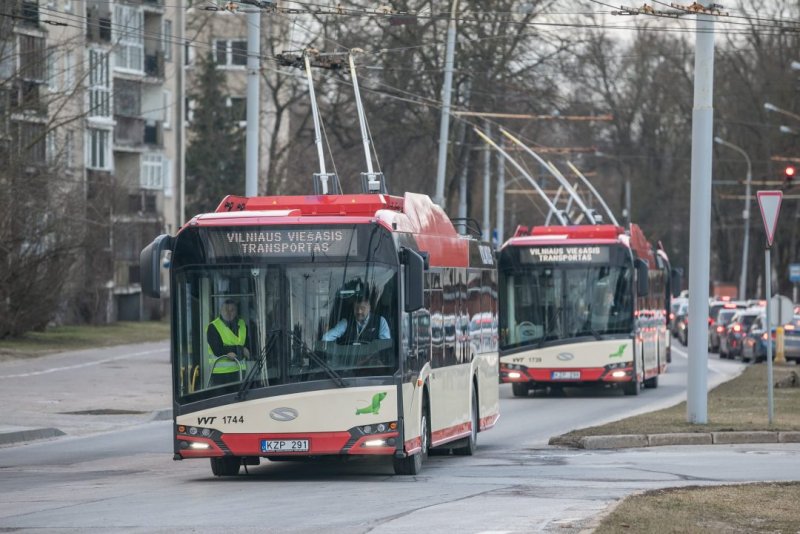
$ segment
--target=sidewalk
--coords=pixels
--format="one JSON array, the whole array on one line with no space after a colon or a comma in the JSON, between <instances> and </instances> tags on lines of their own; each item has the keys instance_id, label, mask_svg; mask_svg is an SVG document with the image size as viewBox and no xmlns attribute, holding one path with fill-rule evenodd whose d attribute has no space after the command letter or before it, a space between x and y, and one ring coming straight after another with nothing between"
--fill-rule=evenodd
<instances>
[{"instance_id":1,"label":"sidewalk","mask_svg":"<svg viewBox=\"0 0 800 534\"><path fill-rule=\"evenodd\" d=\"M0 405L4 406L0 420L0 446L32 440L66 435L76 436L109 431L149 421L171 418L171 385L168 341L67 352L33 358L0 361Z\"/></svg>"}]
</instances>

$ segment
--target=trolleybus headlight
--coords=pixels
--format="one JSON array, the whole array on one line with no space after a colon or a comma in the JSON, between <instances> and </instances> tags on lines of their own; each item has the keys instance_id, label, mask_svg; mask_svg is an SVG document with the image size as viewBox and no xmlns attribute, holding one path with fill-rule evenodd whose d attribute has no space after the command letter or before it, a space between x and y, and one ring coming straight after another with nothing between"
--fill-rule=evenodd
<instances>
[{"instance_id":1,"label":"trolleybus headlight","mask_svg":"<svg viewBox=\"0 0 800 534\"><path fill-rule=\"evenodd\" d=\"M201 436L207 437L211 435L211 429L207 428L203 428L201 434L203 435Z\"/></svg>"},{"instance_id":2,"label":"trolleybus headlight","mask_svg":"<svg viewBox=\"0 0 800 534\"><path fill-rule=\"evenodd\" d=\"M207 443L197 442L193 442L190 444L190 448L195 449L209 449L210 447L211 446Z\"/></svg>"},{"instance_id":3,"label":"trolleybus headlight","mask_svg":"<svg viewBox=\"0 0 800 534\"><path fill-rule=\"evenodd\" d=\"M522 376L520 372L514 371L513 372L509 372L508 375L509 378L515 378L513 379L519 378Z\"/></svg>"},{"instance_id":4,"label":"trolleybus headlight","mask_svg":"<svg viewBox=\"0 0 800 534\"><path fill-rule=\"evenodd\" d=\"M385 446L386 443L385 440L380 439L377 439L373 440L369 440L364 442L364 446L367 447L378 447Z\"/></svg>"},{"instance_id":5,"label":"trolleybus headlight","mask_svg":"<svg viewBox=\"0 0 800 534\"><path fill-rule=\"evenodd\" d=\"M363 427L362 426L363 432L366 434L368 434L372 433L372 429L371 425L367 425Z\"/></svg>"},{"instance_id":6,"label":"trolleybus headlight","mask_svg":"<svg viewBox=\"0 0 800 534\"><path fill-rule=\"evenodd\" d=\"M190 427L188 433L191 435L197 435L198 431L199 430L195 427Z\"/></svg>"},{"instance_id":7,"label":"trolleybus headlight","mask_svg":"<svg viewBox=\"0 0 800 534\"><path fill-rule=\"evenodd\" d=\"M386 431L386 425L382 423L377 425L377 432L381 433Z\"/></svg>"},{"instance_id":8,"label":"trolleybus headlight","mask_svg":"<svg viewBox=\"0 0 800 534\"><path fill-rule=\"evenodd\" d=\"M612 377L617 378L625 377L627 372L618 370L613 372L612 373Z\"/></svg>"}]
</instances>

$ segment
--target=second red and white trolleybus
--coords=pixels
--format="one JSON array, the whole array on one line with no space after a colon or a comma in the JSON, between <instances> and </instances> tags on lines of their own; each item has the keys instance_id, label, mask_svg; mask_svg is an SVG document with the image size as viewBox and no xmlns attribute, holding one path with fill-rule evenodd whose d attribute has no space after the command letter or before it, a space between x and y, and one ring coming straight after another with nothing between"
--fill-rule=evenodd
<instances>
[{"instance_id":1,"label":"second red and white trolleybus","mask_svg":"<svg viewBox=\"0 0 800 534\"><path fill-rule=\"evenodd\" d=\"M672 278L670 265L664 251L651 245L637 225L631 225L627 231L621 226L597 224L576 226L544 226L518 229L515 236L506 242L499 253L500 287L500 328L501 380L512 384L514 396L527 396L531 389L598 384L614 384L623 388L626 395L638 395L641 387L657 387L659 375L665 371L670 357L670 338L667 327Z\"/></svg>"}]
</instances>

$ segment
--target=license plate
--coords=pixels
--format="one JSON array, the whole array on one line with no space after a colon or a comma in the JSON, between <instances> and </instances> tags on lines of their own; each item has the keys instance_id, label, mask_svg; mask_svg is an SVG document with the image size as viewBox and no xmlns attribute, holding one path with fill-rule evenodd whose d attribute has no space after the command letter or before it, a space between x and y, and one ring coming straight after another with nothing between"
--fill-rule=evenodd
<instances>
[{"instance_id":1,"label":"license plate","mask_svg":"<svg viewBox=\"0 0 800 534\"><path fill-rule=\"evenodd\" d=\"M553 371L551 375L551 380L580 380L580 371Z\"/></svg>"},{"instance_id":2,"label":"license plate","mask_svg":"<svg viewBox=\"0 0 800 534\"><path fill-rule=\"evenodd\" d=\"M305 439L298 439L294 440L261 440L261 452L265 453L304 452L308 452L309 448L309 440Z\"/></svg>"}]
</instances>

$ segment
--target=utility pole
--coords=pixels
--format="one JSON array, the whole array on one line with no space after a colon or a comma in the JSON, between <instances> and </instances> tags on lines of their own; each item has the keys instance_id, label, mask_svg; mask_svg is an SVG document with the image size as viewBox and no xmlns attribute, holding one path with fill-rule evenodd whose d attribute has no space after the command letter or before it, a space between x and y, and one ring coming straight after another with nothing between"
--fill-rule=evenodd
<instances>
[{"instance_id":1,"label":"utility pole","mask_svg":"<svg viewBox=\"0 0 800 534\"><path fill-rule=\"evenodd\" d=\"M714 21L711 15L702 12L696 15L696 43L693 115L692 120L692 153L691 176L689 314L687 421L694 424L706 424L708 420L707 413L707 390L708 358L707 331L710 255L710 214L712 185L713 93L714 51ZM712 5L708 2L703 2L703 10L710 10Z\"/></svg>"},{"instance_id":2,"label":"utility pole","mask_svg":"<svg viewBox=\"0 0 800 534\"><path fill-rule=\"evenodd\" d=\"M434 200L439 206L444 207L444 192L448 145L449 129L449 120L451 101L454 55L454 51L456 35L456 17L458 0L453 0L452 8L447 37L444 82L442 98L443 104L440 122L440 133L436 190Z\"/></svg>"},{"instance_id":3,"label":"utility pole","mask_svg":"<svg viewBox=\"0 0 800 534\"><path fill-rule=\"evenodd\" d=\"M258 166L259 144L259 118L260 36L261 10L252 8L246 13L247 29L247 92L246 115L247 119L246 132L246 188L245 195L249 197L258 196Z\"/></svg>"},{"instance_id":4,"label":"utility pole","mask_svg":"<svg viewBox=\"0 0 800 534\"><path fill-rule=\"evenodd\" d=\"M484 172L483 195L483 241L490 241L490 195L491 158L491 151L487 145L484 149ZM491 125L487 120L485 124L487 135L491 135Z\"/></svg>"}]
</instances>

